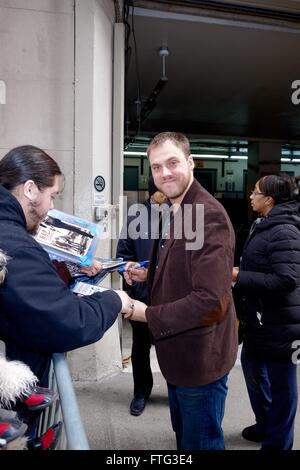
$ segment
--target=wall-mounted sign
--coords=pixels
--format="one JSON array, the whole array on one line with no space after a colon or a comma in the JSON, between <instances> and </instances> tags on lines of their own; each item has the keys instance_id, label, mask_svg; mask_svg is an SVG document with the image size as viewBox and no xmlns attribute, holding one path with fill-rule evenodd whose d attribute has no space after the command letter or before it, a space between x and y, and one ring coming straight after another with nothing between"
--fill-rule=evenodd
<instances>
[{"instance_id":1,"label":"wall-mounted sign","mask_svg":"<svg viewBox=\"0 0 300 470\"><path fill-rule=\"evenodd\" d=\"M97 192L98 193L94 193L93 198L93 204L94 206L101 205L105 204L106 202L104 194L100 194Z\"/></svg>"},{"instance_id":2,"label":"wall-mounted sign","mask_svg":"<svg viewBox=\"0 0 300 470\"><path fill-rule=\"evenodd\" d=\"M101 176L96 176L94 180L94 186L95 188L98 192L102 192L104 190L105 186L105 181L103 177Z\"/></svg>"}]
</instances>

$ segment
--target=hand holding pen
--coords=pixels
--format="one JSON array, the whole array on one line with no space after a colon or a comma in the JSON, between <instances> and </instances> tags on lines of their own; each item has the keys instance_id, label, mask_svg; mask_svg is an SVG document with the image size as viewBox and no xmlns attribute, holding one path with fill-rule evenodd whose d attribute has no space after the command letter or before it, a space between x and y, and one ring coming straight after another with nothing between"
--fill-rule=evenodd
<instances>
[{"instance_id":1,"label":"hand holding pen","mask_svg":"<svg viewBox=\"0 0 300 470\"><path fill-rule=\"evenodd\" d=\"M150 260L145 260L147 261L133 262L129 262L123 267L119 269L118 270L119 273L123 273L129 270L136 269L143 267L148 267L149 261Z\"/></svg>"},{"instance_id":2,"label":"hand holding pen","mask_svg":"<svg viewBox=\"0 0 300 470\"><path fill-rule=\"evenodd\" d=\"M149 263L149 261L143 261L139 262L129 262L122 268L118 271L124 273L124 278L127 284L131 285L135 282L145 282L147 278L148 270L146 267Z\"/></svg>"}]
</instances>

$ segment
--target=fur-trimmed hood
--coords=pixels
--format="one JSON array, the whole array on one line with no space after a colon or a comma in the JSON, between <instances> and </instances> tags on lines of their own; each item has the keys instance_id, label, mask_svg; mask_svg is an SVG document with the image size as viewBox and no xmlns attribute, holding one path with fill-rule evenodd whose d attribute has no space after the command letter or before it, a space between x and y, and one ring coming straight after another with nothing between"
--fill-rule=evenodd
<instances>
[{"instance_id":1,"label":"fur-trimmed hood","mask_svg":"<svg viewBox=\"0 0 300 470\"><path fill-rule=\"evenodd\" d=\"M19 361L9 361L0 355L0 404L6 407L10 407L11 403L15 403L18 398L28 389L36 384L37 379L28 366ZM0 249L0 284L4 282L6 274L6 267L9 259L4 252Z\"/></svg>"},{"instance_id":2,"label":"fur-trimmed hood","mask_svg":"<svg viewBox=\"0 0 300 470\"><path fill-rule=\"evenodd\" d=\"M15 403L17 399L21 397L22 394L37 383L37 379L36 377L27 365L19 361L9 361L0 355L0 404L6 407L10 408L11 402Z\"/></svg>"}]
</instances>

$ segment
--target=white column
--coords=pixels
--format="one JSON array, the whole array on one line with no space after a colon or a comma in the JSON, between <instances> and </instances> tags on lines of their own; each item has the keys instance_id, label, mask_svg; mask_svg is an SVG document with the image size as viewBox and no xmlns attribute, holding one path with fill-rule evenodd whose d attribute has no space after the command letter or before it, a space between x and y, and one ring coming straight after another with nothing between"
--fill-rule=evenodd
<instances>
[{"instance_id":1,"label":"white column","mask_svg":"<svg viewBox=\"0 0 300 470\"><path fill-rule=\"evenodd\" d=\"M114 76L113 72L114 32L114 3L106 0L76 0L75 17L75 150L74 211L76 215L95 221L99 216L106 225L106 230L109 230L110 214L103 220L104 209L110 211L113 204L112 198L113 184L113 106ZM97 380L122 368L118 321L113 326L98 343L73 352L69 356L69 361L74 379L81 380ZM97 256L107 257L111 256L111 239L107 238L100 241ZM97 192L94 183L96 177L101 177L105 184L103 191ZM121 92L116 98L121 102L123 98ZM119 139L123 138L119 131Z\"/></svg>"}]
</instances>

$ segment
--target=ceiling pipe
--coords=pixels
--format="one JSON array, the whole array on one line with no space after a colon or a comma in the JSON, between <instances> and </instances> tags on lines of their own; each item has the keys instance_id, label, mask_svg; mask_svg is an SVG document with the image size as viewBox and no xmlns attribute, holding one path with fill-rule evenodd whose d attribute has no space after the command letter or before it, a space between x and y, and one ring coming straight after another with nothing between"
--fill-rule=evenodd
<instances>
[{"instance_id":1,"label":"ceiling pipe","mask_svg":"<svg viewBox=\"0 0 300 470\"><path fill-rule=\"evenodd\" d=\"M162 59L162 75L155 86L150 95L147 99L142 108L138 117L139 122L143 122L152 111L156 105L157 101L156 102L157 98L165 86L168 81L166 74L166 58L170 54L167 46L163 45L159 50L159 54Z\"/></svg>"}]
</instances>

